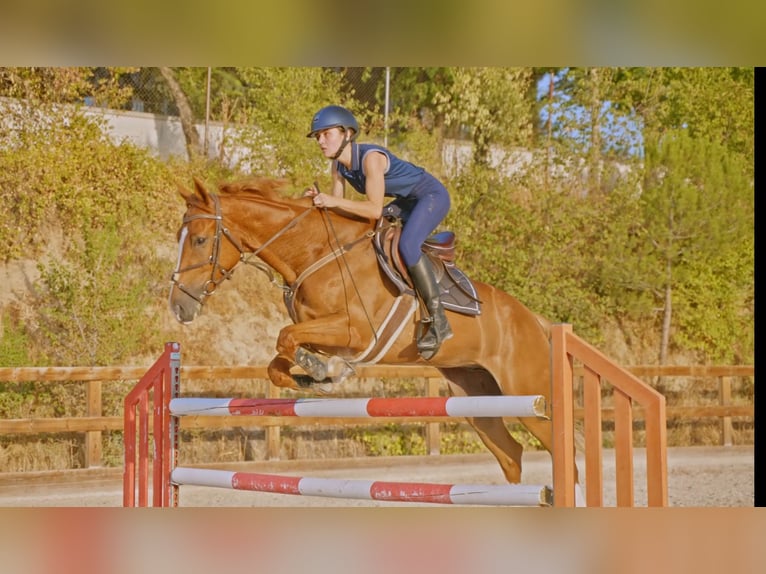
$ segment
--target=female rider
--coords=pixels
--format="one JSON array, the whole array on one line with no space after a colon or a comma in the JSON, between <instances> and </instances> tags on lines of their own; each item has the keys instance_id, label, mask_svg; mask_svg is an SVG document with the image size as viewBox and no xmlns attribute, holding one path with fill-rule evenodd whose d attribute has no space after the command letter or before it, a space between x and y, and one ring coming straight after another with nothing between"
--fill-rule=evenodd
<instances>
[{"instance_id":1,"label":"female rider","mask_svg":"<svg viewBox=\"0 0 766 574\"><path fill-rule=\"evenodd\" d=\"M416 289L429 315L423 322L426 328L417 341L419 353L426 359L434 357L444 340L451 338L453 334L439 297L439 289L429 259L420 252L422 244L449 212L450 204L449 193L441 182L422 168L398 158L384 147L372 144L355 143L360 127L350 111L340 106L332 105L323 108L314 115L308 137L316 139L325 157L332 160L332 188L330 193L322 193L312 186L304 194L313 197L314 205L332 210L340 214L354 215L374 220L381 218L384 206L384 197L395 197L393 202L400 207L403 227L399 245L400 253L407 267ZM358 192L366 196L366 200L358 201L343 198L346 180Z\"/></svg>"}]
</instances>

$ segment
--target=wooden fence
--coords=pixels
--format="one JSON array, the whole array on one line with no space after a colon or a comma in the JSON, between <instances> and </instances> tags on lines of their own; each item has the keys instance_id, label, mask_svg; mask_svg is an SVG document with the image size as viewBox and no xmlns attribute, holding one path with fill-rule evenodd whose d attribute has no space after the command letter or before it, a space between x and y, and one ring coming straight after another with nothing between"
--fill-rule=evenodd
<instances>
[{"instance_id":1,"label":"wooden fence","mask_svg":"<svg viewBox=\"0 0 766 574\"><path fill-rule=\"evenodd\" d=\"M123 416L102 416L102 383L112 381L137 381L146 373L146 367L21 367L16 368L0 368L0 383L36 382L78 384L86 385L86 416L77 417L8 419L0 420L0 434L85 433L85 456L84 467L88 468L101 466L102 431L122 431ZM754 365L724 366L660 366L641 365L623 368L630 373L649 382L656 377L687 377L718 380L718 405L690 406L668 406L665 413L668 419L697 419L705 417L719 418L722 426L722 445L732 445L732 417L754 418L754 404L732 404L732 379L739 377L754 377ZM261 417L251 426L265 427L267 459L277 459L280 448L280 427L317 424L359 426L363 425L412 423L412 420L382 419L368 418L362 423L357 419L318 419L280 416L276 417ZM425 381L426 396L438 396L446 384L435 368L407 366L393 367L372 366L358 368L357 378L396 379L417 379ZM267 380L266 366L181 366L182 380L206 380L239 379ZM185 417L181 429L209 429L248 425L241 418L234 424L226 417L198 417ZM433 417L420 420L426 427L426 449L429 454L439 455L441 418ZM602 420L614 420L614 407L603 407ZM279 389L269 384L267 396L278 397ZM582 401L575 401L581 406L574 411L575 419L583 417ZM582 372L575 368L575 375L582 379ZM575 398L579 393L576 385Z\"/></svg>"}]
</instances>

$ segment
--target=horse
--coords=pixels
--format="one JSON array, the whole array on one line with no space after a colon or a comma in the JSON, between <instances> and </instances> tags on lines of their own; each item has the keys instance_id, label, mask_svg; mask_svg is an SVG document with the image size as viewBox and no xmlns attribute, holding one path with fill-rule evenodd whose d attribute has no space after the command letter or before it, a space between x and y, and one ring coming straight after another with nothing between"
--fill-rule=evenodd
<instances>
[{"instance_id":1,"label":"horse","mask_svg":"<svg viewBox=\"0 0 766 574\"><path fill-rule=\"evenodd\" d=\"M416 317L417 297L411 292L402 293L380 265L375 246L376 221L336 213L313 205L310 198L289 197L283 190L287 181L262 177L219 184L217 193L211 191L195 176L193 192L178 183L178 191L187 206L178 235L178 262L171 278L169 306L177 321L187 325L201 313L205 301L241 262L252 263L273 277L273 271L282 276L285 302L293 322L281 329L276 342L276 354L267 367L272 384L296 390L331 393L331 386L353 373L355 365L431 365L447 380L450 396L543 395L548 417L518 419L550 454L552 446L552 426L550 418L550 324L508 293L479 281L474 282L482 312L471 315L446 311L455 336L443 342L439 352L427 361L420 356L415 342L420 322ZM508 483L521 482L522 445L511 435L502 417L472 417L466 419L499 464ZM306 376L289 372L296 364L305 370Z\"/></svg>"}]
</instances>

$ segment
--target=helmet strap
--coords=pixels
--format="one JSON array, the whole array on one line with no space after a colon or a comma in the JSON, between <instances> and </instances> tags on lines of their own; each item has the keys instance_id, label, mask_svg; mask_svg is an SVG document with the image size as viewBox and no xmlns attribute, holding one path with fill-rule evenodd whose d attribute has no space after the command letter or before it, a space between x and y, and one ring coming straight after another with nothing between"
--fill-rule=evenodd
<instances>
[{"instance_id":1,"label":"helmet strap","mask_svg":"<svg viewBox=\"0 0 766 574\"><path fill-rule=\"evenodd\" d=\"M344 139L342 143L331 159L336 160L338 159L344 150L347 145L354 139L354 135L350 138L344 137ZM343 132L346 133L348 132Z\"/></svg>"}]
</instances>

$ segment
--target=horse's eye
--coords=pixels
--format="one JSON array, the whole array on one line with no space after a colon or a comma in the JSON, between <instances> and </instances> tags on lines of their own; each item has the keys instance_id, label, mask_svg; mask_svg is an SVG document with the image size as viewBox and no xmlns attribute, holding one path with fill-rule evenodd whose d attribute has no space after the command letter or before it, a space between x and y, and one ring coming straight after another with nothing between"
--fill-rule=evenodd
<instances>
[{"instance_id":1,"label":"horse's eye","mask_svg":"<svg viewBox=\"0 0 766 574\"><path fill-rule=\"evenodd\" d=\"M203 236L197 236L192 239L192 243L194 247L200 247L204 245L207 241L207 238Z\"/></svg>"}]
</instances>

